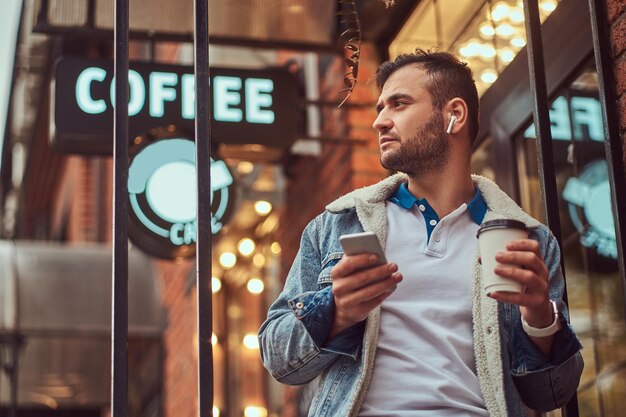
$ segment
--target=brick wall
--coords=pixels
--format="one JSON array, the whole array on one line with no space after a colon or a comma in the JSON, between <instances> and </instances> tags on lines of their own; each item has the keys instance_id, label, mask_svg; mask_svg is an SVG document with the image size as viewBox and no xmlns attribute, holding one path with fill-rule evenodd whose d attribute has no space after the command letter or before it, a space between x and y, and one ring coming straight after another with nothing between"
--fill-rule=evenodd
<instances>
[{"instance_id":1,"label":"brick wall","mask_svg":"<svg viewBox=\"0 0 626 417\"><path fill-rule=\"evenodd\" d=\"M357 143L324 143L321 155L317 157L299 157L286 164L285 168L288 178L285 209L283 211L277 235L283 250L281 254L281 276L284 280L299 247L301 233L310 220L323 211L326 205L351 190L375 183L387 175L387 171L380 165L377 135L371 126L376 114L374 110L378 92L372 79L379 62L375 48L370 45L362 45L358 84L352 95L342 109L331 107L323 108L323 135L336 136L357 140ZM322 100L332 101L337 99L337 92L343 88L343 60L335 59L323 76ZM294 417L298 415L298 405L301 389L297 387L285 387L281 417Z\"/></svg>"},{"instance_id":2,"label":"brick wall","mask_svg":"<svg viewBox=\"0 0 626 417\"><path fill-rule=\"evenodd\" d=\"M618 99L620 110L620 130L622 137L624 153L624 159L626 162L626 1L622 0L606 0L607 11L610 28L614 60L614 67L616 82L616 92Z\"/></svg>"},{"instance_id":3,"label":"brick wall","mask_svg":"<svg viewBox=\"0 0 626 417\"><path fill-rule=\"evenodd\" d=\"M387 171L380 166L377 135L371 126L376 114L374 110L378 92L372 78L379 63L374 46L364 44L361 50L358 84L352 95L341 109L326 107L323 111L323 135L345 137L347 143L324 143L321 155L316 157L298 157L286 164L285 171L288 177L285 206L278 231L278 239L283 249L281 257L281 267L283 280L286 275L298 249L300 242L301 233L310 220L323 211L326 205L351 190L375 183L387 175ZM337 99L337 93L343 86L343 60L335 59L323 76L322 93L322 100L332 101ZM348 143L348 139L356 139L356 142Z\"/></svg>"},{"instance_id":4,"label":"brick wall","mask_svg":"<svg viewBox=\"0 0 626 417\"><path fill-rule=\"evenodd\" d=\"M164 416L169 417L193 417L197 415L197 364L196 347L194 343L194 336L196 332L196 300L195 287L190 287L188 278L193 272L194 260L180 262L160 261L155 262L163 289L163 303L167 309L167 327L163 338L165 351L163 395L164 403Z\"/></svg>"}]
</instances>

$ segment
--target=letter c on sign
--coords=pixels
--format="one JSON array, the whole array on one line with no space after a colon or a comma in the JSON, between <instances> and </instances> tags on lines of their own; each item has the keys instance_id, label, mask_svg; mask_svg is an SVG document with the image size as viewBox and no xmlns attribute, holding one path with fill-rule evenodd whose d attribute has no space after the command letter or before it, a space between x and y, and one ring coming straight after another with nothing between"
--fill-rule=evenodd
<instances>
[{"instance_id":1,"label":"letter c on sign","mask_svg":"<svg viewBox=\"0 0 626 417\"><path fill-rule=\"evenodd\" d=\"M98 114L103 113L106 109L106 102L102 99L94 100L91 94L91 85L93 81L103 82L106 76L106 72L104 69L96 67L90 67L83 70L77 78L75 94L77 103L80 109L86 113L91 114Z\"/></svg>"}]
</instances>

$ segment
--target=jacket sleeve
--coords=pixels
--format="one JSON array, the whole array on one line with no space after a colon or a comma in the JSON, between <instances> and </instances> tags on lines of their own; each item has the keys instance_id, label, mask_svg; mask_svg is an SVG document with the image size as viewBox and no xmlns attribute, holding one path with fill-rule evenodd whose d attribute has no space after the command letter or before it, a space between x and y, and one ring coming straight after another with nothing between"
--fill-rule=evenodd
<instances>
[{"instance_id":1,"label":"jacket sleeve","mask_svg":"<svg viewBox=\"0 0 626 417\"><path fill-rule=\"evenodd\" d=\"M547 233L547 244L544 253L544 260L549 272L549 294L551 299L557 302L560 311L561 329L555 334L550 353L548 357L536 346L522 328L520 314L516 315L510 330L512 342L512 376L523 402L530 408L541 411L550 411L560 407L569 401L575 393L578 386L584 365L580 351L581 345L568 322L569 314L563 299L564 285L564 280L560 265L560 252L556 239L546 228L540 232Z\"/></svg>"},{"instance_id":2,"label":"jacket sleeve","mask_svg":"<svg viewBox=\"0 0 626 417\"><path fill-rule=\"evenodd\" d=\"M317 226L319 217L309 224L303 234L299 251L288 274L283 291L269 309L268 316L259 331L259 341L261 356L264 365L276 380L283 383L296 385L308 383L316 377L342 355L346 355L356 359L361 341L364 328L361 324L345 330L330 340L326 340L334 319L334 303L331 286L319 290L318 279L322 269Z\"/></svg>"}]
</instances>

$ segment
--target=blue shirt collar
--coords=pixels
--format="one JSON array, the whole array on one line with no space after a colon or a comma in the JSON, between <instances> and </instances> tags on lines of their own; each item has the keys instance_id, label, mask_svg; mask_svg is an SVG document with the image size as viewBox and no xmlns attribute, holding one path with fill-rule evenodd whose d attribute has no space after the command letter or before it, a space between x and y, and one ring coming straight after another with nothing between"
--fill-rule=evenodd
<instances>
[{"instance_id":1,"label":"blue shirt collar","mask_svg":"<svg viewBox=\"0 0 626 417\"><path fill-rule=\"evenodd\" d=\"M426 199L417 199L408 189L406 183L403 183L389 199L392 202L406 209L410 209L415 204L427 204ZM477 224L481 225L487 210L487 206L479 189L476 186L476 191L474 196L471 201L467 205L467 209L472 220Z\"/></svg>"}]
</instances>

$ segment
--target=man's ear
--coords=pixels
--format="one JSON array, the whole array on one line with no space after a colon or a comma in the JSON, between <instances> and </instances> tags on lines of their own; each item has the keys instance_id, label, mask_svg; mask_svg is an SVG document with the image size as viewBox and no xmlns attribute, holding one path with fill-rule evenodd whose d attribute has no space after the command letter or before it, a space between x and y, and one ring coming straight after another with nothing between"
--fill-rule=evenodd
<instances>
[{"instance_id":1,"label":"man's ear","mask_svg":"<svg viewBox=\"0 0 626 417\"><path fill-rule=\"evenodd\" d=\"M447 126L446 133L453 134L460 132L467 125L468 119L468 110L467 105L463 99L457 97L449 101L444 107L444 120Z\"/></svg>"}]
</instances>

